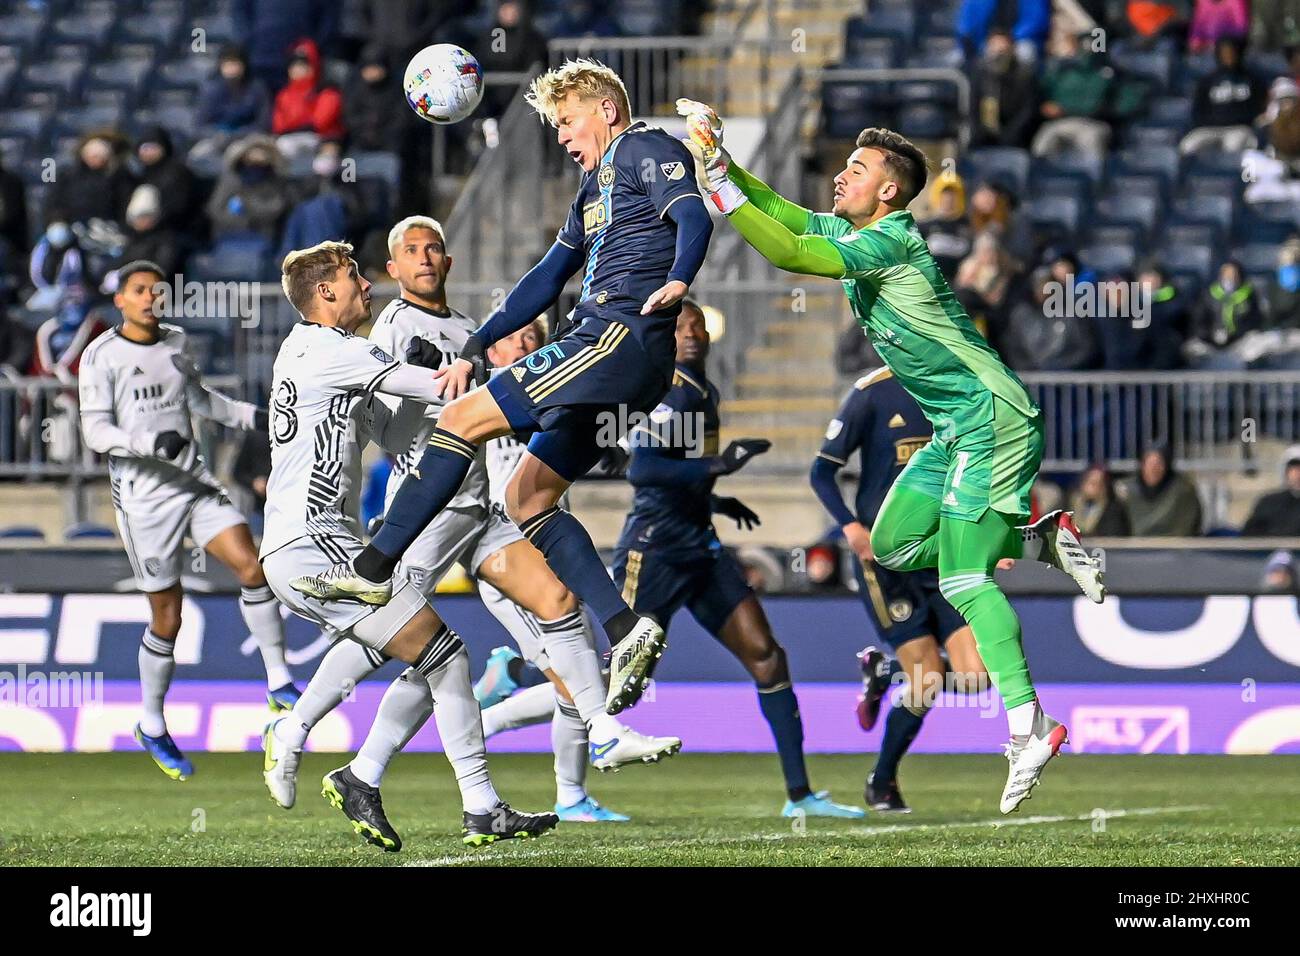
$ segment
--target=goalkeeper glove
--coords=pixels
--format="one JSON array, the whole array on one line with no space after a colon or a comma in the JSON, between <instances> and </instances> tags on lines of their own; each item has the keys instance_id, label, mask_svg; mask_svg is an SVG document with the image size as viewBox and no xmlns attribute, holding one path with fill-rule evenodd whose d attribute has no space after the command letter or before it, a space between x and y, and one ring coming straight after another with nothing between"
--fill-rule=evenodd
<instances>
[{"instance_id":1,"label":"goalkeeper glove","mask_svg":"<svg viewBox=\"0 0 1300 956\"><path fill-rule=\"evenodd\" d=\"M419 336L412 336L405 351L405 361L409 364L430 369L438 369L443 362L444 354L435 344Z\"/></svg>"},{"instance_id":2,"label":"goalkeeper glove","mask_svg":"<svg viewBox=\"0 0 1300 956\"><path fill-rule=\"evenodd\" d=\"M160 433L156 436L154 444L154 452L156 456L168 461L176 459L189 443L189 439L174 430L168 430Z\"/></svg>"},{"instance_id":3,"label":"goalkeeper glove","mask_svg":"<svg viewBox=\"0 0 1300 956\"><path fill-rule=\"evenodd\" d=\"M458 358L469 363L472 367L472 381L475 386L484 385L488 380L489 376L485 353L487 349L476 335L470 334Z\"/></svg>"},{"instance_id":4,"label":"goalkeeper glove","mask_svg":"<svg viewBox=\"0 0 1300 956\"><path fill-rule=\"evenodd\" d=\"M722 213L728 214L748 200L743 193L726 175L731 160L723 145L723 125L721 119L713 108L697 101L683 98L676 101L677 113L685 117L691 142L699 150L705 173L709 198Z\"/></svg>"},{"instance_id":5,"label":"goalkeeper glove","mask_svg":"<svg viewBox=\"0 0 1300 956\"><path fill-rule=\"evenodd\" d=\"M253 430L259 432L269 432L269 426L270 422L269 415L269 409L264 409L259 407L254 409L253 424Z\"/></svg>"},{"instance_id":6,"label":"goalkeeper glove","mask_svg":"<svg viewBox=\"0 0 1300 956\"><path fill-rule=\"evenodd\" d=\"M714 495L712 499L712 511L716 514L735 520L738 529L751 530L762 523L758 515L736 498Z\"/></svg>"},{"instance_id":7,"label":"goalkeeper glove","mask_svg":"<svg viewBox=\"0 0 1300 956\"><path fill-rule=\"evenodd\" d=\"M710 465L710 475L728 475L737 471L752 458L769 450L772 442L764 439L747 438L732 441L718 457L713 459Z\"/></svg>"}]
</instances>

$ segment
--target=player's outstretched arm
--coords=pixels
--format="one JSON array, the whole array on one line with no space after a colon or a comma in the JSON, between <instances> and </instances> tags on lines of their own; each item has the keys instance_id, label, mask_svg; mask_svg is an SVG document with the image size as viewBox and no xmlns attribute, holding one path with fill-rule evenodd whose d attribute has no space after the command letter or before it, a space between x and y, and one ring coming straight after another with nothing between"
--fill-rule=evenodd
<instances>
[{"instance_id":1,"label":"player's outstretched arm","mask_svg":"<svg viewBox=\"0 0 1300 956\"><path fill-rule=\"evenodd\" d=\"M729 180L736 185L749 201L759 209L797 236L808 232L812 211L779 195L765 183L732 161L728 167L727 174Z\"/></svg>"},{"instance_id":2,"label":"player's outstretched arm","mask_svg":"<svg viewBox=\"0 0 1300 956\"><path fill-rule=\"evenodd\" d=\"M186 396L190 411L200 417L238 430L267 430L266 411L253 404L235 399L205 384L202 379L202 373L191 354L187 350L173 355L173 364L186 378Z\"/></svg>"},{"instance_id":3,"label":"player's outstretched arm","mask_svg":"<svg viewBox=\"0 0 1300 956\"><path fill-rule=\"evenodd\" d=\"M770 262L777 267L793 273L839 279L844 277L848 269L837 244L823 235L797 234L750 202L744 202L727 213L728 219L746 241Z\"/></svg>"}]
</instances>

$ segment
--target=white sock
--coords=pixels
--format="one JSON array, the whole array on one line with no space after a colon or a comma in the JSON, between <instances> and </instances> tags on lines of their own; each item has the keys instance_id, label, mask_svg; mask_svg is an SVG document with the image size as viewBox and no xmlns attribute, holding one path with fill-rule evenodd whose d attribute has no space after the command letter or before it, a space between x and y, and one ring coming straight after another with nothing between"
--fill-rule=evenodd
<instances>
[{"instance_id":1,"label":"white sock","mask_svg":"<svg viewBox=\"0 0 1300 956\"><path fill-rule=\"evenodd\" d=\"M279 603L268 585L254 588L241 588L240 608L244 621L260 650L267 676L267 688L273 690L293 682L285 660L285 643Z\"/></svg>"},{"instance_id":2,"label":"white sock","mask_svg":"<svg viewBox=\"0 0 1300 956\"><path fill-rule=\"evenodd\" d=\"M1018 736L1029 735L1032 731L1034 718L1038 703L1036 699L1011 708L1007 710L1007 717L1010 733Z\"/></svg>"},{"instance_id":3,"label":"white sock","mask_svg":"<svg viewBox=\"0 0 1300 956\"><path fill-rule=\"evenodd\" d=\"M146 627L138 655L142 702L141 730L147 735L153 737L161 736L167 731L164 716L164 700L175 670L174 648L176 643L159 637Z\"/></svg>"},{"instance_id":4,"label":"white sock","mask_svg":"<svg viewBox=\"0 0 1300 956\"><path fill-rule=\"evenodd\" d=\"M555 672L564 684L580 716L588 724L592 738L604 741L618 737L623 730L623 725L605 712L606 687L600 673L599 662L585 626L581 609L556 621L538 621L543 646Z\"/></svg>"},{"instance_id":5,"label":"white sock","mask_svg":"<svg viewBox=\"0 0 1300 956\"><path fill-rule=\"evenodd\" d=\"M444 624L413 666L428 682L434 704L434 715L444 751L453 768L461 792L464 811L472 813L488 813L501 802L489 778L479 706L473 695L467 652L457 634Z\"/></svg>"},{"instance_id":6,"label":"white sock","mask_svg":"<svg viewBox=\"0 0 1300 956\"><path fill-rule=\"evenodd\" d=\"M419 672L409 667L391 683L382 698L374 721L360 749L350 765L354 774L370 786L379 787L389 762L419 730L435 710L429 684Z\"/></svg>"},{"instance_id":7,"label":"white sock","mask_svg":"<svg viewBox=\"0 0 1300 956\"><path fill-rule=\"evenodd\" d=\"M485 740L501 732L543 722L551 718L555 710L556 699L552 684L548 682L527 688L482 711L482 718Z\"/></svg>"},{"instance_id":8,"label":"white sock","mask_svg":"<svg viewBox=\"0 0 1300 956\"><path fill-rule=\"evenodd\" d=\"M555 694L555 709L551 724L551 739L555 757L554 764L558 806L570 806L586 798L585 784L588 762L588 735L586 725L576 709L572 705Z\"/></svg>"},{"instance_id":9,"label":"white sock","mask_svg":"<svg viewBox=\"0 0 1300 956\"><path fill-rule=\"evenodd\" d=\"M351 639L344 639L336 642L325 655L294 708L292 713L308 730L353 693L358 683L379 668L387 659L384 655Z\"/></svg>"}]
</instances>

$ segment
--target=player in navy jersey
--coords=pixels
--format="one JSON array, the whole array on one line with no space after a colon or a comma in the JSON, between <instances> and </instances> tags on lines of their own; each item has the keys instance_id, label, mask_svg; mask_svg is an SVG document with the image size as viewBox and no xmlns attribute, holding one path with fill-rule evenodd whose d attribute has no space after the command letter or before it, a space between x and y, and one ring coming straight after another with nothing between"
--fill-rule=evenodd
<instances>
[{"instance_id":1,"label":"player in navy jersey","mask_svg":"<svg viewBox=\"0 0 1300 956\"><path fill-rule=\"evenodd\" d=\"M898 573L875 562L869 532L891 486L911 456L932 439L933 430L920 408L885 367L858 379L830 426L811 472L811 483L821 502L840 527L857 558L855 568L860 596L879 635L897 654L894 661L872 645L859 654L864 676L864 693L858 704L858 720L865 731L875 726L881 703L896 673L904 673L907 687L887 718L878 760L866 783L865 798L871 810L909 812L897 784L897 768L951 670L957 677L948 683L954 689L977 691L987 687L987 675L969 626L940 593L937 569ZM835 475L859 451L861 474L852 511L844 504Z\"/></svg>"},{"instance_id":2,"label":"player in navy jersey","mask_svg":"<svg viewBox=\"0 0 1300 956\"><path fill-rule=\"evenodd\" d=\"M732 519L747 530L758 523L758 516L737 499L713 494L716 478L735 472L771 445L762 439L738 439L718 453L718 391L704 376L710 340L700 306L687 300L675 322L676 364L672 387L644 421L633 428L628 437L631 452L628 474L636 492L617 546L613 576L635 613L650 616L665 626L682 606L738 659L756 683L760 708L775 737L787 791L784 816L863 817L863 809L833 803L826 791L813 792L808 782L803 753L803 730L784 650L774 637L765 614L736 560L722 547L711 520L715 513Z\"/></svg>"},{"instance_id":3,"label":"player in navy jersey","mask_svg":"<svg viewBox=\"0 0 1300 956\"><path fill-rule=\"evenodd\" d=\"M403 551L457 492L481 443L509 433L532 436L507 489L507 511L561 579L599 618L613 646L607 710L613 715L639 699L646 673L665 648L663 631L652 618L639 618L620 597L583 526L558 504L565 490L600 458L599 436L611 432L601 424L653 409L671 384L674 356L674 325L680 304L703 261L713 227L696 184L692 157L685 145L662 130L631 122L627 93L616 72L584 58L568 62L534 80L527 99L558 131L558 141L585 173L566 222L549 251L468 341L458 360L437 373L447 405L421 459L390 506L382 529L353 563L300 582L313 597L384 603L391 593L390 577ZM528 324L555 301L569 278L583 270L574 330L497 374L487 386L470 391L471 381L482 381L486 347Z\"/></svg>"}]
</instances>

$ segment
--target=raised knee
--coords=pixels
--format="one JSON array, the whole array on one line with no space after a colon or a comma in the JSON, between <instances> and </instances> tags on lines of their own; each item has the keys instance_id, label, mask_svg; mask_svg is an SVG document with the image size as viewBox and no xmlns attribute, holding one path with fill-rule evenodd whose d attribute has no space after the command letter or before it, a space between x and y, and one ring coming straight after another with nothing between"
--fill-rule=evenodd
<instances>
[{"instance_id":1,"label":"raised knee","mask_svg":"<svg viewBox=\"0 0 1300 956\"><path fill-rule=\"evenodd\" d=\"M772 639L765 644L744 655L742 662L751 676L760 687L771 686L789 679L785 653L782 647Z\"/></svg>"},{"instance_id":2,"label":"raised knee","mask_svg":"<svg viewBox=\"0 0 1300 956\"><path fill-rule=\"evenodd\" d=\"M542 620L553 621L571 614L578 610L578 603L576 598L558 579L541 587L536 598L537 614Z\"/></svg>"}]
</instances>

